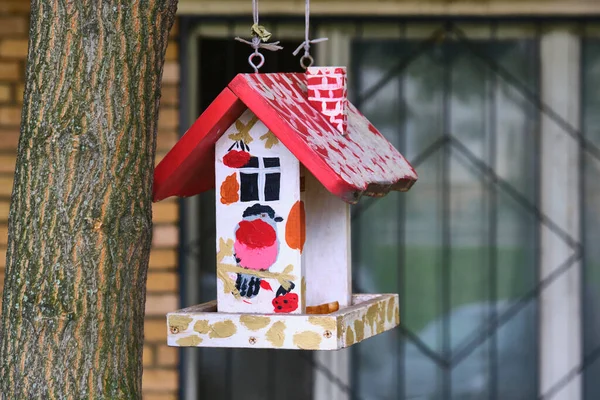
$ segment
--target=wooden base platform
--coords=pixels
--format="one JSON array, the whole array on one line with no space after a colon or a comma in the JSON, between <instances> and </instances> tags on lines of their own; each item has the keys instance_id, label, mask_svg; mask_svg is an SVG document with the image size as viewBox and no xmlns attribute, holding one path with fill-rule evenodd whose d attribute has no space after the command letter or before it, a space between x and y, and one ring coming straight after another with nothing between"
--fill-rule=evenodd
<instances>
[{"instance_id":1,"label":"wooden base platform","mask_svg":"<svg viewBox=\"0 0 600 400\"><path fill-rule=\"evenodd\" d=\"M168 346L180 347L256 348L310 350L335 350L342 349L394 328L399 324L399 302L397 294L357 294L352 297L352 306L344 308L334 313L325 315L251 314L218 313L215 301L172 312L167 315Z\"/></svg>"}]
</instances>

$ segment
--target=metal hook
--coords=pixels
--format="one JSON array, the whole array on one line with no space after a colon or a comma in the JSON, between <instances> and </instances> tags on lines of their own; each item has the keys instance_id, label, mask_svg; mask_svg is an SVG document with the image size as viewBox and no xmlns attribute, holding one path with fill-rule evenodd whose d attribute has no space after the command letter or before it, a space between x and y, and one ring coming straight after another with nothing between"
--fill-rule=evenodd
<instances>
[{"instance_id":1,"label":"metal hook","mask_svg":"<svg viewBox=\"0 0 600 400\"><path fill-rule=\"evenodd\" d=\"M306 54L302 56L300 60L300 64L303 69L306 70L313 65L314 61L313 57L309 54ZM306 60L308 60L308 64L306 64Z\"/></svg>"},{"instance_id":2,"label":"metal hook","mask_svg":"<svg viewBox=\"0 0 600 400\"><path fill-rule=\"evenodd\" d=\"M255 73L258 73L258 71L264 64L265 60L264 55L258 52L255 52L250 55L248 59L249 64L254 68ZM259 57L259 61L257 65L253 60L256 57Z\"/></svg>"}]
</instances>

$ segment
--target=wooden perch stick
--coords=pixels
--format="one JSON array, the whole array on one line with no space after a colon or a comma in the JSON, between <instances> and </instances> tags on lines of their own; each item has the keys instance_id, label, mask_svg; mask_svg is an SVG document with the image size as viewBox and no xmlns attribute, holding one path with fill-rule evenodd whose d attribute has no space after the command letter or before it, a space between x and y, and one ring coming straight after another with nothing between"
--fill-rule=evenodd
<instances>
[{"instance_id":1,"label":"wooden perch stick","mask_svg":"<svg viewBox=\"0 0 600 400\"><path fill-rule=\"evenodd\" d=\"M219 272L228 273L236 273L255 276L256 277L264 279L276 279L279 283L285 290L289 290L293 281L297 278L289 273L293 268L291 265L287 266L285 270L281 273L277 273L266 271L260 271L252 270L240 267L235 265L229 264L219 263L218 268Z\"/></svg>"},{"instance_id":2,"label":"wooden perch stick","mask_svg":"<svg viewBox=\"0 0 600 400\"><path fill-rule=\"evenodd\" d=\"M236 265L228 264L222 262L226 257L233 256L233 249L234 241L230 239L226 241L222 238L219 239L219 250L217 254L217 277L222 280L224 285L224 291L227 293L232 293L236 299L240 298L239 292L235 287L235 283L228 275L228 273L236 273L250 275L264 279L276 279L285 290L290 290L292 282L297 279L291 272L293 270L293 266L289 265L280 273L275 273L267 271L257 271L243 268Z\"/></svg>"},{"instance_id":3,"label":"wooden perch stick","mask_svg":"<svg viewBox=\"0 0 600 400\"><path fill-rule=\"evenodd\" d=\"M224 286L224 291L227 293L231 293L237 300L241 297L239 292L235 285L234 281L227 275L227 273L219 268L217 268L217 277L223 282Z\"/></svg>"}]
</instances>

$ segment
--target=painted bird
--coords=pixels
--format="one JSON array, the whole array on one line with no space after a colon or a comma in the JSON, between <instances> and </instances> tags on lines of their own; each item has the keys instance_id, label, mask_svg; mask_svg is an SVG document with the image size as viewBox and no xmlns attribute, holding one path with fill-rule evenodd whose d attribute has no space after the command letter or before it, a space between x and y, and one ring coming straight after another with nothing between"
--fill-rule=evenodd
<instances>
[{"instance_id":1,"label":"painted bird","mask_svg":"<svg viewBox=\"0 0 600 400\"><path fill-rule=\"evenodd\" d=\"M234 247L235 257L238 265L249 270L262 271L267 270L276 262L279 250L279 242L277 236L277 223L283 221L282 217L277 216L272 207L256 204L244 210L242 222L241 220L235 230L235 240ZM268 282L261 283L261 279L252 275L237 273L236 288L241 296L249 299L256 296L262 286L269 288Z\"/></svg>"}]
</instances>

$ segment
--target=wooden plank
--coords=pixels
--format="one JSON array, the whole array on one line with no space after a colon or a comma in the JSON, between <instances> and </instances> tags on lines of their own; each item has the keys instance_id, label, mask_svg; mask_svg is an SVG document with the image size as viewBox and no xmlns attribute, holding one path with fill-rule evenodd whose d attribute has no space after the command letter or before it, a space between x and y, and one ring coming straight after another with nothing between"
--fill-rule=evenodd
<instances>
[{"instance_id":1,"label":"wooden plank","mask_svg":"<svg viewBox=\"0 0 600 400\"><path fill-rule=\"evenodd\" d=\"M154 201L158 201L171 196L176 195L185 197L200 193L214 187L214 144L227 128L236 120L246 107L238 99L229 89L225 89L197 120L176 145L158 165L155 170L154 193Z\"/></svg>"},{"instance_id":2,"label":"wooden plank","mask_svg":"<svg viewBox=\"0 0 600 400\"><path fill-rule=\"evenodd\" d=\"M338 320L338 327L337 331L338 339L338 346L341 348L347 348L366 339L377 335L394 328L399 325L399 296L395 294L393 295L363 295L353 296L353 306L347 309Z\"/></svg>"},{"instance_id":3,"label":"wooden plank","mask_svg":"<svg viewBox=\"0 0 600 400\"><path fill-rule=\"evenodd\" d=\"M217 296L220 312L272 313L277 312L301 313L305 303L302 288L303 268L299 243L301 225L294 207L300 200L299 162L294 156L252 112L247 110L231 125L217 142L215 149L216 198L217 276Z\"/></svg>"},{"instance_id":4,"label":"wooden plank","mask_svg":"<svg viewBox=\"0 0 600 400\"><path fill-rule=\"evenodd\" d=\"M303 253L303 261L306 273L306 288L307 306L313 306L338 301L341 307L346 307L350 304L352 292L351 279L352 279L350 221L350 206L332 194L309 172L305 171L304 175L305 189L303 199L306 211L306 230L309 234L306 240L305 249Z\"/></svg>"},{"instance_id":5,"label":"wooden plank","mask_svg":"<svg viewBox=\"0 0 600 400\"><path fill-rule=\"evenodd\" d=\"M168 336L168 346L183 347L225 347L248 348L279 348L283 349L330 350L337 349L337 338L335 334L336 324L336 318L332 316L313 316L293 314L259 314L251 315L239 313L222 313L216 312L216 300L193 308L167 314ZM306 337L313 340L301 340Z\"/></svg>"},{"instance_id":6,"label":"wooden plank","mask_svg":"<svg viewBox=\"0 0 600 400\"><path fill-rule=\"evenodd\" d=\"M327 315L279 314L259 314L251 315L239 313L224 313L216 312L218 302L214 301L173 312L167 314L168 344L175 347L218 347L241 348L267 348L305 350L335 350L347 347L396 327L399 323L398 295L392 294L353 296L353 305L337 312Z\"/></svg>"},{"instance_id":7,"label":"wooden plank","mask_svg":"<svg viewBox=\"0 0 600 400\"><path fill-rule=\"evenodd\" d=\"M373 196L382 196L391 190L408 190L417 179L417 174L406 160L351 103L347 103L348 130L346 135L342 135L327 119L309 103L306 90L306 74L239 74L228 86L240 98L315 177L331 192L349 203L354 204L363 194Z\"/></svg>"},{"instance_id":8,"label":"wooden plank","mask_svg":"<svg viewBox=\"0 0 600 400\"><path fill-rule=\"evenodd\" d=\"M350 0L346 1L338 0L312 0L311 5L311 15L316 16L384 16L388 17L395 16L521 16L595 16L600 15L600 3L594 0L504 0L454 1L430 0L426 1L408 0ZM190 0L180 0L178 10L179 15L248 15L252 13L251 2L243 0L214 0L210 1ZM272 15L283 16L287 15L300 16L304 15L304 3L296 1L262 0L261 5L261 15Z\"/></svg>"}]
</instances>

